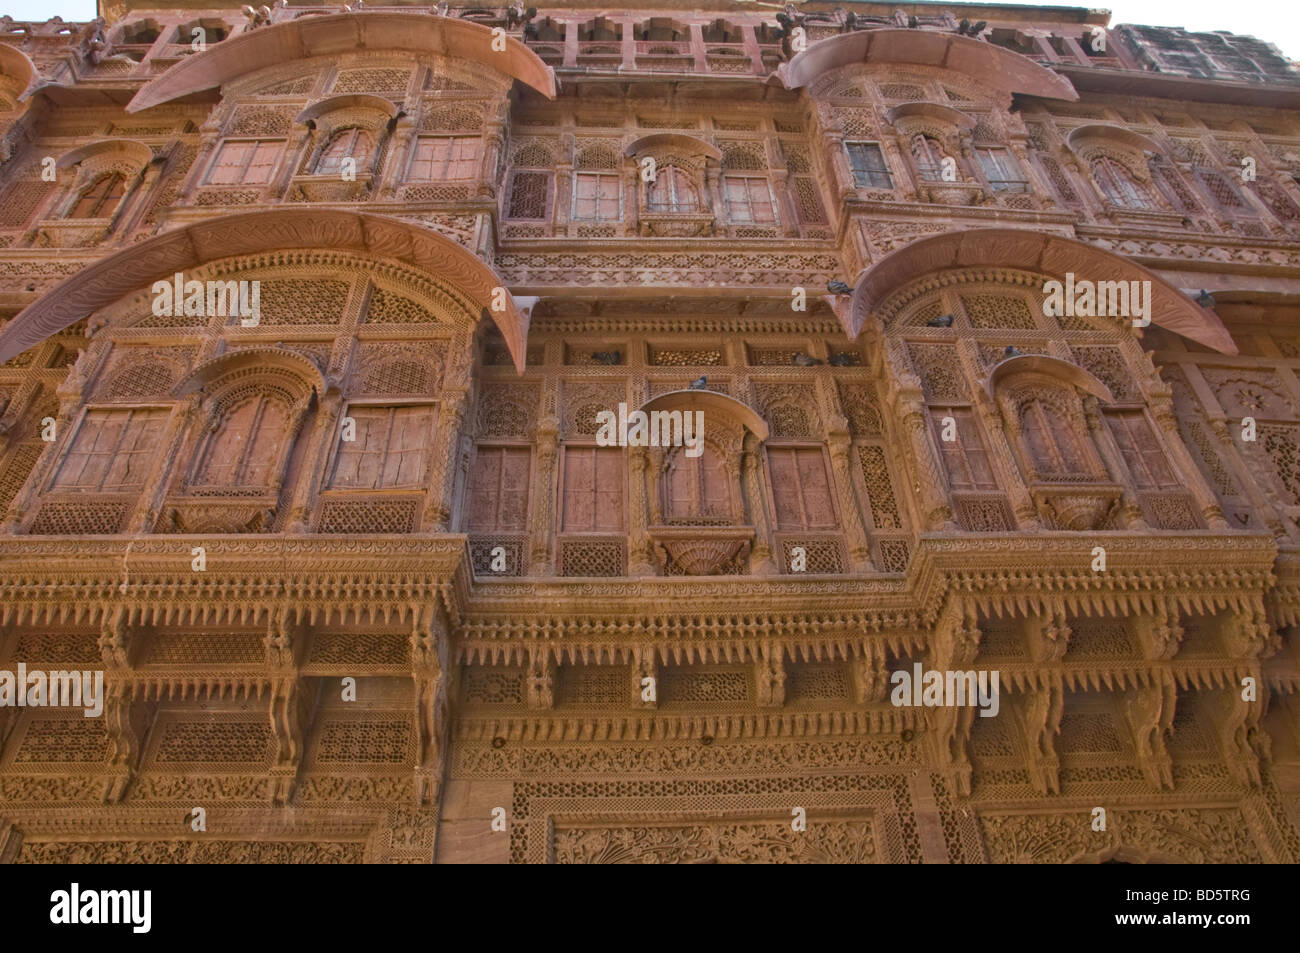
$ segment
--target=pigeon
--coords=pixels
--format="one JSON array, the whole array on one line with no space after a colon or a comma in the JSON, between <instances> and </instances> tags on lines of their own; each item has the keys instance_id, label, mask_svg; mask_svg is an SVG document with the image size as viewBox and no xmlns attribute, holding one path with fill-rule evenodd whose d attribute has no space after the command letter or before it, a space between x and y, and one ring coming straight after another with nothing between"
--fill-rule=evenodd
<instances>
[{"instance_id":1,"label":"pigeon","mask_svg":"<svg viewBox=\"0 0 1300 953\"><path fill-rule=\"evenodd\" d=\"M987 21L977 21L969 31L969 35L973 37L979 36L987 26Z\"/></svg>"},{"instance_id":2,"label":"pigeon","mask_svg":"<svg viewBox=\"0 0 1300 953\"><path fill-rule=\"evenodd\" d=\"M707 387L707 376L702 376L688 384L688 389L695 390L705 390Z\"/></svg>"},{"instance_id":3,"label":"pigeon","mask_svg":"<svg viewBox=\"0 0 1300 953\"><path fill-rule=\"evenodd\" d=\"M807 367L820 365L824 362L820 360L803 353L796 353L793 358L793 363L797 366Z\"/></svg>"},{"instance_id":4,"label":"pigeon","mask_svg":"<svg viewBox=\"0 0 1300 953\"><path fill-rule=\"evenodd\" d=\"M958 25L957 34L966 34L971 25L971 21L969 19L963 18Z\"/></svg>"},{"instance_id":5,"label":"pigeon","mask_svg":"<svg viewBox=\"0 0 1300 953\"><path fill-rule=\"evenodd\" d=\"M829 292L833 294L849 294L853 291L848 284L842 281L836 280L828 283L827 287Z\"/></svg>"},{"instance_id":6,"label":"pigeon","mask_svg":"<svg viewBox=\"0 0 1300 953\"><path fill-rule=\"evenodd\" d=\"M946 314L930 319L927 323L927 327L948 328L952 326L954 321L954 316L951 314Z\"/></svg>"},{"instance_id":7,"label":"pigeon","mask_svg":"<svg viewBox=\"0 0 1300 953\"><path fill-rule=\"evenodd\" d=\"M1022 352L1018 348L1013 345L1008 345L1005 349L1004 353L1007 358L1022 356Z\"/></svg>"},{"instance_id":8,"label":"pigeon","mask_svg":"<svg viewBox=\"0 0 1300 953\"><path fill-rule=\"evenodd\" d=\"M600 364L607 365L618 365L621 361L621 352L616 350L612 351L593 352L591 356L594 361Z\"/></svg>"},{"instance_id":9,"label":"pigeon","mask_svg":"<svg viewBox=\"0 0 1300 953\"><path fill-rule=\"evenodd\" d=\"M854 366L854 359L853 355L846 353L835 353L830 356L829 361L829 365L839 367Z\"/></svg>"},{"instance_id":10,"label":"pigeon","mask_svg":"<svg viewBox=\"0 0 1300 953\"><path fill-rule=\"evenodd\" d=\"M908 27L911 29L916 29L919 24L919 19L914 15L908 16Z\"/></svg>"},{"instance_id":11,"label":"pigeon","mask_svg":"<svg viewBox=\"0 0 1300 953\"><path fill-rule=\"evenodd\" d=\"M1196 302L1204 308L1212 308L1215 304L1215 298L1206 290L1202 288Z\"/></svg>"}]
</instances>

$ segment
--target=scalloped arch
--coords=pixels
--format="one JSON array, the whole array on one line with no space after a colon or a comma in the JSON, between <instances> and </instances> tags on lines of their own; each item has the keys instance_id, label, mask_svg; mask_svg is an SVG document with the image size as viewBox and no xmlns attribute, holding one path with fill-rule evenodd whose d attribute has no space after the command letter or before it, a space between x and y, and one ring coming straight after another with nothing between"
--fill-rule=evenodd
<instances>
[{"instance_id":1,"label":"scalloped arch","mask_svg":"<svg viewBox=\"0 0 1300 953\"><path fill-rule=\"evenodd\" d=\"M1016 52L956 34L902 29L884 29L848 33L816 42L778 69L778 75L789 90L806 86L822 75L841 66L861 62L907 63L940 67L971 76L1007 93L1022 93L1046 98L1077 101L1079 96L1068 79Z\"/></svg>"},{"instance_id":2,"label":"scalloped arch","mask_svg":"<svg viewBox=\"0 0 1300 953\"><path fill-rule=\"evenodd\" d=\"M523 374L532 299L521 298L522 306L505 293L503 311L493 311L494 289L506 287L496 273L473 254L442 235L404 220L374 214L342 210L278 209L225 216L195 223L164 233L102 259L59 283L0 330L0 363L110 304L156 281L219 259L282 249L346 250L397 261L436 275L492 316L501 332L519 373Z\"/></svg>"},{"instance_id":3,"label":"scalloped arch","mask_svg":"<svg viewBox=\"0 0 1300 953\"><path fill-rule=\"evenodd\" d=\"M856 338L871 312L878 309L893 293L927 274L953 269L986 266L1027 270L1058 278L1069 272L1082 275L1096 275L1098 280L1150 280L1152 289L1152 323L1226 354L1237 354L1237 347L1217 315L1199 305L1155 272L1129 259L1076 240L1028 230L995 228L956 231L919 239L885 256L858 276L849 306L835 309L850 339Z\"/></svg>"},{"instance_id":4,"label":"scalloped arch","mask_svg":"<svg viewBox=\"0 0 1300 953\"><path fill-rule=\"evenodd\" d=\"M322 394L326 388L326 382L318 369L309 359L298 353L283 348L271 347L248 347L225 352L198 365L174 387L173 396L184 397L231 373L249 369L261 370L271 368L288 374L300 380L305 390L311 388Z\"/></svg>"},{"instance_id":5,"label":"scalloped arch","mask_svg":"<svg viewBox=\"0 0 1300 953\"><path fill-rule=\"evenodd\" d=\"M669 133L656 133L638 138L627 146L624 151L624 156L631 157L645 150L670 149L693 156L704 156L720 161L723 155L718 148L705 140L683 134Z\"/></svg>"},{"instance_id":6,"label":"scalloped arch","mask_svg":"<svg viewBox=\"0 0 1300 953\"><path fill-rule=\"evenodd\" d=\"M508 36L504 52L493 51L491 28L464 20L409 13L354 12L301 18L247 32L210 47L206 52L182 60L142 87L125 109L131 114L181 97L225 84L258 69L298 59L362 50L432 53L467 59L515 78L553 100L557 92L553 70L519 40Z\"/></svg>"},{"instance_id":7,"label":"scalloped arch","mask_svg":"<svg viewBox=\"0 0 1300 953\"><path fill-rule=\"evenodd\" d=\"M1091 373L1073 364L1050 355L1027 354L1006 359L998 363L990 372L987 387L990 396L995 396L998 383L1006 379L1022 375L1035 375L1053 381L1064 381L1106 402L1113 402L1114 398L1109 388Z\"/></svg>"},{"instance_id":8,"label":"scalloped arch","mask_svg":"<svg viewBox=\"0 0 1300 953\"><path fill-rule=\"evenodd\" d=\"M713 410L739 421L761 441L769 437L769 429L765 420L746 404L728 395L713 391L682 389L657 395L638 408L646 413L655 410L671 411L679 409L700 410Z\"/></svg>"}]
</instances>

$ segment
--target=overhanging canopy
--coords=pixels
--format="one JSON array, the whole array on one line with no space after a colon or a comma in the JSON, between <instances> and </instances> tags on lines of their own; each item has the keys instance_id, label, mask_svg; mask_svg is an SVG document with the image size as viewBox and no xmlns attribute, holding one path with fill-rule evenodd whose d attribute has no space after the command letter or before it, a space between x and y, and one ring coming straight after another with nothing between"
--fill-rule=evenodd
<instances>
[{"instance_id":1,"label":"overhanging canopy","mask_svg":"<svg viewBox=\"0 0 1300 953\"><path fill-rule=\"evenodd\" d=\"M125 109L132 114L186 95L223 85L252 72L293 60L361 51L400 51L421 54L436 54L467 59L515 78L551 99L557 95L553 70L519 40L506 36L504 51L492 50L492 29L469 21L414 13L354 13L305 17L253 30L209 47L205 52L183 59L143 86Z\"/></svg>"},{"instance_id":2,"label":"overhanging canopy","mask_svg":"<svg viewBox=\"0 0 1300 953\"><path fill-rule=\"evenodd\" d=\"M402 261L450 285L492 317L499 328L520 374L524 371L529 314L508 294L496 295L493 290L506 286L494 271L467 250L441 234L403 220L375 214L341 210L279 209L226 216L202 221L169 231L113 254L67 278L17 315L0 333L0 363L142 287L209 262L237 256L286 249L321 249L358 252L375 258ZM492 311L493 304L504 304L504 311Z\"/></svg>"}]
</instances>

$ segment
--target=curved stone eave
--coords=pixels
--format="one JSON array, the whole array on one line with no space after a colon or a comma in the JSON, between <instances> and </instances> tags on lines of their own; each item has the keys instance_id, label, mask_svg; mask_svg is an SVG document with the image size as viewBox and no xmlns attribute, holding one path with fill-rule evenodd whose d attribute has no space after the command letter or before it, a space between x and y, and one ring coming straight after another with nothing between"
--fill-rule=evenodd
<instances>
[{"instance_id":1,"label":"curved stone eave","mask_svg":"<svg viewBox=\"0 0 1300 953\"><path fill-rule=\"evenodd\" d=\"M1005 359L992 368L988 377L987 392L991 398L995 396L998 382L1007 377L1025 373L1040 373L1057 380L1064 380L1103 401L1109 403L1114 401L1114 396L1106 384L1086 370L1059 358L1050 355L1024 354Z\"/></svg>"},{"instance_id":2,"label":"curved stone eave","mask_svg":"<svg viewBox=\"0 0 1300 953\"><path fill-rule=\"evenodd\" d=\"M633 157L646 150L666 148L675 148L683 150L692 155L701 155L720 161L723 155L716 146L698 137L675 133L655 133L637 138L624 149L625 157Z\"/></svg>"},{"instance_id":3,"label":"curved stone eave","mask_svg":"<svg viewBox=\"0 0 1300 953\"><path fill-rule=\"evenodd\" d=\"M288 370L302 378L304 384L322 395L328 388L328 384L320 370L308 357L282 347L254 346L237 348L223 353L203 362L192 370L173 388L172 396L181 398L200 390L229 372L247 367L259 367L278 366Z\"/></svg>"},{"instance_id":4,"label":"curved stone eave","mask_svg":"<svg viewBox=\"0 0 1300 953\"><path fill-rule=\"evenodd\" d=\"M1045 98L1078 101L1079 95L1067 78L1016 52L957 34L917 30L884 29L854 32L818 41L780 67L779 72L787 89L805 87L832 69L854 63L903 63L940 67L967 75L1009 93L1021 93Z\"/></svg>"},{"instance_id":5,"label":"curved stone eave","mask_svg":"<svg viewBox=\"0 0 1300 953\"><path fill-rule=\"evenodd\" d=\"M1162 147L1149 137L1128 129L1108 123L1089 123L1075 128L1066 136L1066 141L1071 150L1075 150L1079 143L1092 139L1110 139L1146 152L1159 153L1163 151Z\"/></svg>"},{"instance_id":6,"label":"curved stone eave","mask_svg":"<svg viewBox=\"0 0 1300 953\"><path fill-rule=\"evenodd\" d=\"M181 60L144 85L125 108L131 114L200 91L224 85L256 70L299 59L360 51L394 51L451 56L473 61L519 80L552 100L557 95L553 69L518 39L506 36L504 51L492 50L492 29L469 21L409 13L353 13L306 17L250 31L209 47L207 51Z\"/></svg>"},{"instance_id":7,"label":"curved stone eave","mask_svg":"<svg viewBox=\"0 0 1300 953\"><path fill-rule=\"evenodd\" d=\"M765 420L746 404L727 394L705 390L681 389L657 395L637 409L647 413L654 410L669 411L681 409L698 410L713 409L740 422L761 441L766 441L770 432Z\"/></svg>"},{"instance_id":8,"label":"curved stone eave","mask_svg":"<svg viewBox=\"0 0 1300 953\"><path fill-rule=\"evenodd\" d=\"M506 284L476 256L441 234L397 218L345 210L277 209L224 216L197 222L161 234L102 259L67 278L19 313L0 332L0 364L91 314L152 283L220 259L285 249L321 249L351 251L377 258L401 261L448 283L493 318L502 334L520 375L524 371L530 310L519 306L509 294L493 294ZM503 310L492 311L493 303L505 305Z\"/></svg>"},{"instance_id":9,"label":"curved stone eave","mask_svg":"<svg viewBox=\"0 0 1300 953\"><path fill-rule=\"evenodd\" d=\"M1227 355L1238 354L1237 347L1217 315L1204 308L1150 269L1129 259L1073 239L1023 229L976 229L945 233L912 242L881 259L861 274L855 285L851 306L836 311L849 337L855 339L872 311L877 310L894 291L925 275L951 269L986 266L1020 269L1062 279L1067 272L1096 281L1149 280L1152 288L1151 322Z\"/></svg>"},{"instance_id":10,"label":"curved stone eave","mask_svg":"<svg viewBox=\"0 0 1300 953\"><path fill-rule=\"evenodd\" d=\"M0 43L0 74L18 80L20 89L17 99L20 103L27 99L41 82L39 71L31 59L19 49L8 44Z\"/></svg>"}]
</instances>

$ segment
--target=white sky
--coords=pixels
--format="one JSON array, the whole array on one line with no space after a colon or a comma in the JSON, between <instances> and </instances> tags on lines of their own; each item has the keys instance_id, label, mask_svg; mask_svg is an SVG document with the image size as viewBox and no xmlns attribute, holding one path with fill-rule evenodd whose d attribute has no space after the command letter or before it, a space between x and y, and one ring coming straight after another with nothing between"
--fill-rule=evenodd
<instances>
[{"instance_id":1,"label":"white sky","mask_svg":"<svg viewBox=\"0 0 1300 953\"><path fill-rule=\"evenodd\" d=\"M1130 23L1143 25L1184 27L1197 32L1228 30L1238 34L1253 35L1275 44L1290 58L1300 60L1300 11L1295 0L1240 0L1241 8L1221 0L1110 0L1092 0L1098 7L1111 9L1111 24ZM0 0L0 13L7 13L15 19L44 21L57 14L69 21L85 21L95 18L95 0ZM1090 0L1080 0L1075 3L1045 3L1044 6L1090 6ZM242 0L223 0L237 7ZM563 6L562 0L556 0L556 6Z\"/></svg>"}]
</instances>

